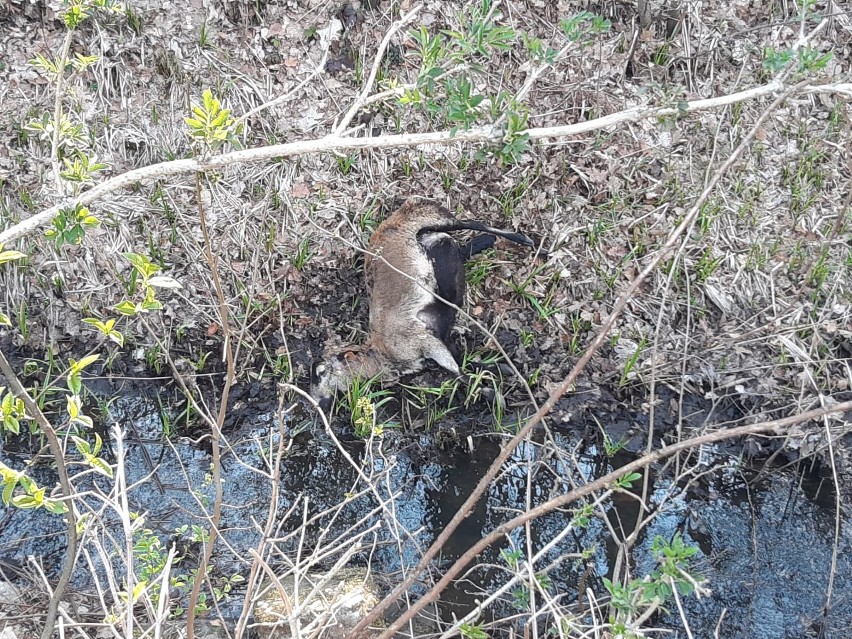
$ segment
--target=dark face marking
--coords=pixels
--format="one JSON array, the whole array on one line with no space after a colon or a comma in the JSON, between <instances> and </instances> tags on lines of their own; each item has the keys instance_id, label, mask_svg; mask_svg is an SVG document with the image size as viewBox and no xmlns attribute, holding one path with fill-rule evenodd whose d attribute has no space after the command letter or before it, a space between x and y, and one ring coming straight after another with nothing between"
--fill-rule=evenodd
<instances>
[{"instance_id":1,"label":"dark face marking","mask_svg":"<svg viewBox=\"0 0 852 639\"><path fill-rule=\"evenodd\" d=\"M497 238L491 234L482 234L474 237L460 247L460 253L463 260L466 261L481 252L493 247Z\"/></svg>"},{"instance_id":2,"label":"dark face marking","mask_svg":"<svg viewBox=\"0 0 852 639\"><path fill-rule=\"evenodd\" d=\"M332 407L334 396L334 392L328 388L328 377L332 372L330 365L324 361L314 361L311 367L310 384L310 394L317 403L322 411L327 414Z\"/></svg>"},{"instance_id":3,"label":"dark face marking","mask_svg":"<svg viewBox=\"0 0 852 639\"><path fill-rule=\"evenodd\" d=\"M357 356L356 351L349 350L336 353L322 360L314 361L311 367L310 382L310 394L319 405L323 412L328 413L332 406L341 383L341 375L345 375L349 360Z\"/></svg>"},{"instance_id":4,"label":"dark face marking","mask_svg":"<svg viewBox=\"0 0 852 639\"><path fill-rule=\"evenodd\" d=\"M456 220L449 224L444 225L439 228L431 228L423 229L423 232L441 230L446 232L450 231L465 230L472 230L490 234L504 238L514 243L530 247L535 247L535 243L530 238L525 235L489 226L477 221L469 220Z\"/></svg>"}]
</instances>

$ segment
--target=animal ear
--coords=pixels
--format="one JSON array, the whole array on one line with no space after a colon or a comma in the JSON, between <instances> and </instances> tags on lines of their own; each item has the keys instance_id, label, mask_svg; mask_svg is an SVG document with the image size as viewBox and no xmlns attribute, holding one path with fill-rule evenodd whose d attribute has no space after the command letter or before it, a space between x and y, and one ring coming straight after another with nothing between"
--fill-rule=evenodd
<instances>
[{"instance_id":1,"label":"animal ear","mask_svg":"<svg viewBox=\"0 0 852 639\"><path fill-rule=\"evenodd\" d=\"M360 351L357 349L346 350L342 355L342 359L348 362L350 362L357 358Z\"/></svg>"}]
</instances>

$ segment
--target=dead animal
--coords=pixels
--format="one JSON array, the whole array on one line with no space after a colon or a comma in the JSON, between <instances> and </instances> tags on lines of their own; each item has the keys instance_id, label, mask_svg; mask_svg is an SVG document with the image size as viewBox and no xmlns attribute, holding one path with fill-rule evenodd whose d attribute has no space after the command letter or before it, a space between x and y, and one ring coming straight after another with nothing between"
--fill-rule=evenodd
<instances>
[{"instance_id":1,"label":"dead animal","mask_svg":"<svg viewBox=\"0 0 852 639\"><path fill-rule=\"evenodd\" d=\"M494 228L476 221L455 219L449 210L431 202L408 200L378 227L369 242L365 265L370 304L368 338L362 346L351 346L326 355L322 361L315 362L311 371L311 394L325 411L329 408L335 394L346 390L355 378L396 377L420 372L433 362L455 375L460 374L460 367L450 348L450 334L457 315L456 307L463 305L465 290L464 260L494 245L497 236L531 248L535 244L525 235ZM484 232L461 245L447 233L458 229Z\"/></svg>"}]
</instances>

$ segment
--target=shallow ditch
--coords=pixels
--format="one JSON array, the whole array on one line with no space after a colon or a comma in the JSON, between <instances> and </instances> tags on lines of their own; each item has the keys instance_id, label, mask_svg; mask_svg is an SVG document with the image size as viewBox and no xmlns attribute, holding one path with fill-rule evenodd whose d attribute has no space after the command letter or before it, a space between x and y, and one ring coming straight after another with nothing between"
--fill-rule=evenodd
<instances>
[{"instance_id":1,"label":"shallow ditch","mask_svg":"<svg viewBox=\"0 0 852 639\"><path fill-rule=\"evenodd\" d=\"M499 451L498 435L454 436L451 429L420 433L389 430L371 443L355 440L343 425L339 430L340 447L297 406L283 415L285 429L281 430L271 400L260 410L243 409L237 424L228 432L223 464L225 503L221 524L224 542L214 556L213 582L235 574L246 575L269 509L272 482L255 469L266 469L280 442L285 445L273 533L276 551L269 557L275 568L286 568L285 556L319 559L315 568L328 568L347 551L353 564L367 565L390 584L403 566L410 567L460 506ZM775 469L753 482L760 469L738 462L730 447L702 450L704 475L684 489L651 469L651 501L662 508L642 533L632 554L632 575L639 578L654 569L650 548L655 535L670 539L677 533L699 549L691 564L706 580L713 593L706 598L682 597L684 613L695 636L742 637L848 636L852 625L852 528L844 519L836 539L834 486L819 467ZM156 388L138 386L109 403L104 433L117 424L124 430L130 509L145 516L145 527L167 547L174 541L187 567L193 566L202 545L175 532L180 526L204 526L200 507L212 504L209 445L182 436L165 439ZM582 476L589 479L629 462L644 445L639 435L644 421L629 413L596 416L626 448L610 458L588 439L579 413L562 421L550 444L572 454L552 457L538 441L518 448L507 468L444 548L436 574L489 530L512 515L566 491ZM536 565L549 567L549 593L582 615L589 605L577 588L605 594L602 579L610 575L619 553L609 529L631 533L639 511L637 499L617 493L605 506L605 518L593 516L587 527L563 536ZM54 575L64 553L62 521L43 512L0 508L0 565L24 565L32 554ZM503 547L485 552L479 567L443 596L439 609L444 620L465 615L508 580L511 571L500 551L514 546L525 556L525 543L517 530ZM91 563L79 562L73 581L74 593L90 592L107 582L101 554L90 552ZM539 548L564 532L574 513L567 511L548 514L531 525L532 540ZM102 530L120 538L120 522L93 496L86 499ZM518 588L507 590L489 613L503 618L519 612ZM218 604L224 619L238 618L244 593L237 587ZM676 606L652 620L655 627L683 628ZM0 453L3 462L20 469L29 456L5 446ZM111 481L92 477L77 488L108 494ZM44 463L31 468L30 474L43 485L52 485L52 474ZM837 563L829 612L823 611L835 546ZM371 478L372 488L366 491L347 455ZM684 406L695 416L704 402L687 398ZM115 557L111 569L120 576L124 568ZM104 457L115 462L115 441ZM298 535L304 516L314 519Z\"/></svg>"}]
</instances>

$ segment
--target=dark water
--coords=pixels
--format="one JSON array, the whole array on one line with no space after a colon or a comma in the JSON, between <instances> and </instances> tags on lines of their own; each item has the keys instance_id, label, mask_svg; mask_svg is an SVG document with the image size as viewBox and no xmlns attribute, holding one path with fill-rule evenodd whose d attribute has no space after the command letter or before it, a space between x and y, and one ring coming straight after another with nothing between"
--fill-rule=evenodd
<instances>
[{"instance_id":1,"label":"dark water","mask_svg":"<svg viewBox=\"0 0 852 639\"><path fill-rule=\"evenodd\" d=\"M369 443L356 440L341 426L338 445L323 429L305 424L308 417L297 408L285 416L284 441L274 412L246 413L226 435L223 459L225 503L222 518L223 541L214 554L213 580L247 572L268 517L272 495L269 462L281 442L285 446L271 535L275 549L268 561L280 571L296 556L316 570L327 569L342 557L371 569L392 583L406 566L411 566L457 510L497 454L501 441L496 435L454 439L435 434L392 431ZM694 595L683 597L684 614L695 637L719 636L764 638L813 636L852 637L852 529L844 516L839 539L835 540L834 495L812 474L797 474L796 468L770 472L763 480L718 449L707 453L717 467L685 490L652 472L652 505L660 511L639 538L633 553L632 576L640 577L655 569L649 546L657 534L669 540L677 533L698 550L691 564L694 573L702 575L713 594L699 600ZM602 577L611 576L618 549L609 530L632 532L640 505L629 496L616 494L581 528L565 531L574 514L571 510L549 514L531 524L531 547L519 530L480 558L483 565L444 595L440 608L443 618L462 617L508 580L514 571L505 550L522 560L561 536L535 565L548 576L547 592L582 617L589 604L578 597L578 585L603 595ZM123 396L110 405L108 422L122 428L126 442L126 469L131 510L145 516L145 527L167 547L174 542L191 568L202 545L174 532L181 526L205 525L201 507L212 507L208 445L177 436L164 440L159 408L150 393ZM552 440L525 444L516 451L503 473L444 548L436 574L491 528L528 508L569 490L574 482L600 475L635 458L625 451L610 459L582 440L582 426L568 422ZM32 554L54 575L61 563L65 543L61 520L42 512L0 508L0 560L24 564ZM94 495L85 500L100 523L86 543L93 564L80 563L74 579L75 591L92 590L92 566L103 581L103 558L93 542L122 544L119 518ZM504 619L529 605L520 589L511 587L492 605L492 614ZM651 621L686 637L676 606ZM831 609L824 613L834 543L839 545ZM238 617L242 591L219 603L224 617ZM98 477L77 487L109 495L111 481ZM28 455L13 454L7 446L0 457L8 465L19 468ZM29 471L44 486L54 481L46 464ZM125 567L112 555L112 569L120 574ZM358 472L370 478L369 485L358 479ZM627 417L612 416L612 424Z\"/></svg>"}]
</instances>

